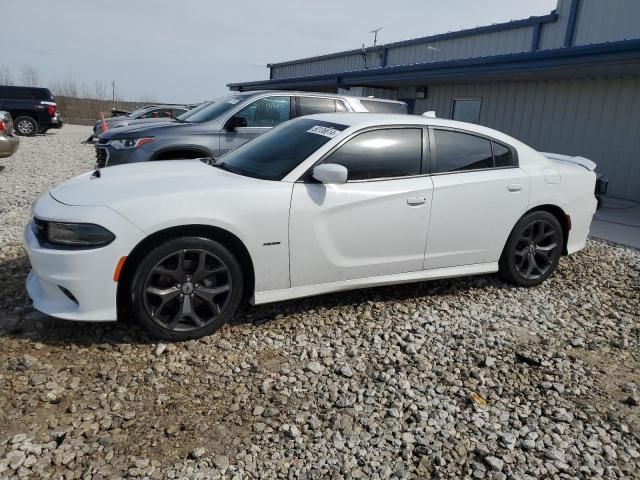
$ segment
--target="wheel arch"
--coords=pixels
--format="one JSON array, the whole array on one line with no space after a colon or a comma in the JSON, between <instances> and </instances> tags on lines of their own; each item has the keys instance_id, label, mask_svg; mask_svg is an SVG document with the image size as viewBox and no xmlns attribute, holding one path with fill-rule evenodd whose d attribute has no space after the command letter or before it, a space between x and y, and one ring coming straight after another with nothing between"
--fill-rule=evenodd
<instances>
[{"instance_id":1,"label":"wheel arch","mask_svg":"<svg viewBox=\"0 0 640 480\"><path fill-rule=\"evenodd\" d=\"M253 261L247 248L242 241L234 234L220 227L200 224L193 224L169 227L155 232L146 237L135 246L127 257L119 277L117 289L116 304L119 318L121 312L129 306L128 295L136 268L148 250L171 238L187 236L203 236L220 243L230 250L236 257L240 263L244 275L243 297L248 298L252 296L255 288L255 274Z\"/></svg>"}]
</instances>

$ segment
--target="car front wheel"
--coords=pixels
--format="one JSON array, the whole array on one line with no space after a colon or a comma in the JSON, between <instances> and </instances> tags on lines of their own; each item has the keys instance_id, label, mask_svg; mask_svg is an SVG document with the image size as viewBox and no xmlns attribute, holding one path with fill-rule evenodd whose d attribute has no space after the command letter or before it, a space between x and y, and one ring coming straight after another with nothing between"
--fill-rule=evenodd
<instances>
[{"instance_id":1,"label":"car front wheel","mask_svg":"<svg viewBox=\"0 0 640 480\"><path fill-rule=\"evenodd\" d=\"M140 263L135 272L132 285L132 305L138 319L144 328L154 337L167 340L178 341L196 338L212 334L232 318L242 297L243 274L240 265L232 253L222 244L204 237L183 237L170 240L152 249Z\"/></svg>"},{"instance_id":2,"label":"car front wheel","mask_svg":"<svg viewBox=\"0 0 640 480\"><path fill-rule=\"evenodd\" d=\"M514 227L506 244L499 263L500 273L503 279L520 286L534 286L540 284L550 276L556 268L563 249L563 232L559 222L555 216L545 211L535 211L523 216Z\"/></svg>"}]
</instances>

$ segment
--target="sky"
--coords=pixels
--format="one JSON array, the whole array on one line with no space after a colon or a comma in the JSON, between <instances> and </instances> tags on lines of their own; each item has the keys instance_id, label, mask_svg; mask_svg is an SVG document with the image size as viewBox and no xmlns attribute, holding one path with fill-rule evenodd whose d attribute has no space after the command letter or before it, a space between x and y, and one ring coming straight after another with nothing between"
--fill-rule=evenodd
<instances>
[{"instance_id":1,"label":"sky","mask_svg":"<svg viewBox=\"0 0 640 480\"><path fill-rule=\"evenodd\" d=\"M217 97L228 92L226 83L268 79L266 64L356 48L372 44L373 36L368 31L382 26L377 43L384 43L546 14L556 7L557 0L330 0L225 0L0 0L0 15L3 19L2 38L10 44L0 50L0 67L7 66L16 82L26 67L36 68L43 87L68 79L92 88L97 80L109 84L115 80L120 98L131 100L154 100L179 103L196 102ZM26 35L24 25L30 25Z\"/></svg>"}]
</instances>

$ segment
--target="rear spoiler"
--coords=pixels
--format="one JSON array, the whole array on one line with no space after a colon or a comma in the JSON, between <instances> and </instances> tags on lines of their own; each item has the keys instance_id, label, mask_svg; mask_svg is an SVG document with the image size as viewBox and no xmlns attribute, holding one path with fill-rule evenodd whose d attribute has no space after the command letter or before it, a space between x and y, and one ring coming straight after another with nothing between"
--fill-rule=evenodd
<instances>
[{"instance_id":1,"label":"rear spoiler","mask_svg":"<svg viewBox=\"0 0 640 480\"><path fill-rule=\"evenodd\" d=\"M550 159L556 161L573 164L579 165L590 171L594 171L596 167L596 163L586 158L579 156L571 156L553 153L540 152L541 154Z\"/></svg>"}]
</instances>

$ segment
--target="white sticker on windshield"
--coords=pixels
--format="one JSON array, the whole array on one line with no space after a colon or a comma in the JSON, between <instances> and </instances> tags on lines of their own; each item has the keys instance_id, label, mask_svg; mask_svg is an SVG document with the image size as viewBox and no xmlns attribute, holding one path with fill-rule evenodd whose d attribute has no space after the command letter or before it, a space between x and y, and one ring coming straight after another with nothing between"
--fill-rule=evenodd
<instances>
[{"instance_id":1,"label":"white sticker on windshield","mask_svg":"<svg viewBox=\"0 0 640 480\"><path fill-rule=\"evenodd\" d=\"M237 98L231 98L227 100L227 103L232 104L236 104L241 100Z\"/></svg>"},{"instance_id":2,"label":"white sticker on windshield","mask_svg":"<svg viewBox=\"0 0 640 480\"><path fill-rule=\"evenodd\" d=\"M306 131L309 133L312 133L324 136L329 138L333 138L341 133L340 131L329 127L325 127L323 126L317 125Z\"/></svg>"}]
</instances>

